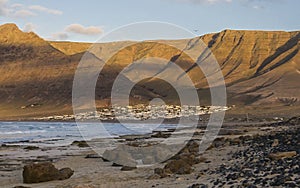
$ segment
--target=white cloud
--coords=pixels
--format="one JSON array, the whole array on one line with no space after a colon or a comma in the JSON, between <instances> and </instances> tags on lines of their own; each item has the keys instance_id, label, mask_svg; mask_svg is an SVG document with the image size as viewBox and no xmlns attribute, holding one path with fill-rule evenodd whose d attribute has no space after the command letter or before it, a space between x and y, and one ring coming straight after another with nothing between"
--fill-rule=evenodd
<instances>
[{"instance_id":1,"label":"white cloud","mask_svg":"<svg viewBox=\"0 0 300 188\"><path fill-rule=\"evenodd\" d=\"M100 27L93 26L85 27L79 24L70 24L72 25L68 25L65 29L66 32L74 33L78 34L87 35L98 35L104 32L103 31Z\"/></svg>"},{"instance_id":2,"label":"white cloud","mask_svg":"<svg viewBox=\"0 0 300 188\"><path fill-rule=\"evenodd\" d=\"M91 36L95 36L103 33L103 31L100 27L94 26L85 27L79 24L71 24L67 26L66 26L64 30L65 31L55 33L51 35L51 36L48 40L58 41L65 40L69 38L69 34L71 33L84 35Z\"/></svg>"},{"instance_id":3,"label":"white cloud","mask_svg":"<svg viewBox=\"0 0 300 188\"><path fill-rule=\"evenodd\" d=\"M58 10L52 9L51 9L38 5L25 6L25 5L17 3L13 4L10 4L10 0L0 0L0 16L6 17L19 18L23 18L31 16L35 16L39 15L37 13L39 12L51 14L55 15L59 15L63 14L63 12Z\"/></svg>"},{"instance_id":4,"label":"white cloud","mask_svg":"<svg viewBox=\"0 0 300 188\"><path fill-rule=\"evenodd\" d=\"M24 32L33 32L35 30L36 26L34 24L30 23L26 23L23 29Z\"/></svg>"},{"instance_id":5,"label":"white cloud","mask_svg":"<svg viewBox=\"0 0 300 188\"><path fill-rule=\"evenodd\" d=\"M15 3L17 4L13 4L9 7L14 8L23 8L25 6L23 4Z\"/></svg>"},{"instance_id":6,"label":"white cloud","mask_svg":"<svg viewBox=\"0 0 300 188\"><path fill-rule=\"evenodd\" d=\"M39 5L34 5L27 7L31 10L33 10L46 13L56 15L62 15L63 13L63 12L58 10L52 9L47 8Z\"/></svg>"},{"instance_id":7,"label":"white cloud","mask_svg":"<svg viewBox=\"0 0 300 188\"><path fill-rule=\"evenodd\" d=\"M64 32L58 32L60 33L56 33L52 34L52 36L50 40L65 40L69 38L68 34Z\"/></svg>"},{"instance_id":8,"label":"white cloud","mask_svg":"<svg viewBox=\"0 0 300 188\"><path fill-rule=\"evenodd\" d=\"M33 16L35 16L37 15L33 12L28 10L22 9L23 10L18 10L13 13L12 16L14 17L21 18Z\"/></svg>"}]
</instances>

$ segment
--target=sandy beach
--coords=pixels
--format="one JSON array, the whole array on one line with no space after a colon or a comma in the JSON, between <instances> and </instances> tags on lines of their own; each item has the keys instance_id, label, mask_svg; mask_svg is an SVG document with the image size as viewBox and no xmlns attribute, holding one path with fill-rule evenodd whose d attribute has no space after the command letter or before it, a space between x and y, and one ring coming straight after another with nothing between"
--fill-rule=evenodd
<instances>
[{"instance_id":1,"label":"sandy beach","mask_svg":"<svg viewBox=\"0 0 300 188\"><path fill-rule=\"evenodd\" d=\"M274 123L263 122L233 123L225 123L222 128L217 139L212 144L204 153L200 155L191 152L191 145L186 147L188 148L187 156L192 156L199 161L191 165L191 170L185 173L173 172L165 167L169 165L172 170L171 161L181 161L180 157L168 160L162 163L130 169L127 169L117 165L94 152L91 148L80 142L65 146L53 147L29 147L25 145L20 146L4 145L0 148L0 186L9 188L19 186L37 188L43 187L47 188L104 187L216 187L271 187L275 186L296 187L300 185L299 156L300 148L299 135L300 129L299 118L294 118L287 121ZM52 162L58 169L67 167L72 169L74 173L70 179L59 181L59 180L33 184L23 184L22 172L25 165L35 163L41 163L44 162ZM150 137L136 136L125 136L118 139L120 143L125 144L145 144L164 139L168 132L161 132L159 133L153 133ZM281 153L295 151L297 155L276 159L272 159L271 154ZM203 135L204 129L200 127L196 129L192 141L200 141ZM179 132L185 134L190 130L184 129ZM275 169L290 169L281 171Z\"/></svg>"}]
</instances>

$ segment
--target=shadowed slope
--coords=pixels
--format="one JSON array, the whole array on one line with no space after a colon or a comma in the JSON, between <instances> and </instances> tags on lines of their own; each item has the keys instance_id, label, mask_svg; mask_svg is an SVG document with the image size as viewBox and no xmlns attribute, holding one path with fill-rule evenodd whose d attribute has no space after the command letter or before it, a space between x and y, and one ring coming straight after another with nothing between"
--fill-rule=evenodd
<instances>
[{"instance_id":1,"label":"shadowed slope","mask_svg":"<svg viewBox=\"0 0 300 188\"><path fill-rule=\"evenodd\" d=\"M201 71L187 54L192 54L203 60L214 55L222 70L227 86L229 103L244 106L254 106L263 104L284 106L299 105L300 96L299 87L300 69L299 44L300 32L292 32L242 31L226 30L219 33L210 34L192 39L167 41L170 45L175 44L182 49L177 49L156 41L149 41L136 43L130 42L118 42L98 44L96 50L92 51L99 59L105 59L106 55L115 50L121 48L114 56L110 58L100 75L100 80L97 84L96 91L96 103L101 106L109 105L110 91L114 80L123 69L136 61L149 57L157 57L165 60L157 63L155 75L173 76L168 71L173 62L184 70L198 89L203 104L209 104L210 95L206 79ZM49 42L42 39L33 33L25 33L21 31L13 24L0 25L0 99L3 106L0 112L0 117L6 117L14 115L19 116L26 115L51 114L55 112L59 114L66 112L71 113L72 82L77 65L84 53L92 44L86 43L58 42ZM170 85L160 79L150 78L138 83L132 93L131 99L137 103L142 101L146 102L153 98L159 97L171 103L178 103L178 97ZM205 52L201 54L197 54L202 45L201 40L206 44L213 53ZM133 69L128 68L127 74L132 76L123 79L130 81L137 79ZM35 104L35 108L22 109L21 107L29 106ZM175 79L180 80L183 75L176 75ZM140 95L139 99L134 98L134 95Z\"/></svg>"}]
</instances>

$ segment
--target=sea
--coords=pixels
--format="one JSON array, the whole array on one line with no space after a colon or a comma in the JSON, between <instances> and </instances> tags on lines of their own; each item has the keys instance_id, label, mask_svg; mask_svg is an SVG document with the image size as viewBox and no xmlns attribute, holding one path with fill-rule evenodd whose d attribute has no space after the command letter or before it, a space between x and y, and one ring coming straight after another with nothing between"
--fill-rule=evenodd
<instances>
[{"instance_id":1,"label":"sea","mask_svg":"<svg viewBox=\"0 0 300 188\"><path fill-rule=\"evenodd\" d=\"M95 131L99 128L99 123L82 123L78 126L76 122L0 122L0 145L4 144L7 145L21 145L50 146L62 146L71 144L74 141L86 140L90 140L98 138L103 138L103 135L99 135L99 131ZM110 137L116 137L124 135L146 134L151 133L155 130L156 131L162 131L176 128L176 125L172 124L163 124L158 127L154 124L133 124L130 126L125 126L119 123L102 123L101 128L102 126L107 133L105 135L109 132Z\"/></svg>"}]
</instances>

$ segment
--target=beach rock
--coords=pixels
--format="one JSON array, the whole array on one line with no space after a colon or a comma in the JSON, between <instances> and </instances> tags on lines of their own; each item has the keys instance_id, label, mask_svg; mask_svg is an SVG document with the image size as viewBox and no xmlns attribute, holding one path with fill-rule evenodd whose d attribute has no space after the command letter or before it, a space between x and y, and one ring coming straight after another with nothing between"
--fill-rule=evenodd
<instances>
[{"instance_id":1,"label":"beach rock","mask_svg":"<svg viewBox=\"0 0 300 188\"><path fill-rule=\"evenodd\" d=\"M75 141L71 144L73 145L77 145L79 147L89 147L88 143L85 141Z\"/></svg>"},{"instance_id":2,"label":"beach rock","mask_svg":"<svg viewBox=\"0 0 300 188\"><path fill-rule=\"evenodd\" d=\"M19 148L21 146L16 145L12 145L2 144L1 147L8 148Z\"/></svg>"},{"instance_id":3,"label":"beach rock","mask_svg":"<svg viewBox=\"0 0 300 188\"><path fill-rule=\"evenodd\" d=\"M221 179L226 180L224 185L224 181L220 182L219 181L209 182L220 187L241 187L258 187L300 187L300 182L297 176L300 172L299 163L300 157L299 153L300 149L299 145L300 141L300 127L290 127L287 129L279 129L278 132L267 133L262 135L253 135L251 140L243 138L240 138L242 144L250 147L233 153L232 157L235 161L231 164L223 164L214 172L221 175Z\"/></svg>"},{"instance_id":4,"label":"beach rock","mask_svg":"<svg viewBox=\"0 0 300 188\"><path fill-rule=\"evenodd\" d=\"M41 149L39 147L35 146L28 146L23 149L28 150L36 150Z\"/></svg>"},{"instance_id":5,"label":"beach rock","mask_svg":"<svg viewBox=\"0 0 300 188\"><path fill-rule=\"evenodd\" d=\"M123 166L121 169L121 171L131 171L137 169L137 167L135 167Z\"/></svg>"},{"instance_id":6,"label":"beach rock","mask_svg":"<svg viewBox=\"0 0 300 188\"><path fill-rule=\"evenodd\" d=\"M186 145L179 153L190 153L195 154L199 152L199 141L194 140L190 140Z\"/></svg>"},{"instance_id":7,"label":"beach rock","mask_svg":"<svg viewBox=\"0 0 300 188\"><path fill-rule=\"evenodd\" d=\"M132 154L127 151L130 149L126 150L126 148L119 147L112 150L106 150L103 154L103 158L110 161L114 162L116 164L124 166L128 166L135 167L137 163L133 158L131 155Z\"/></svg>"},{"instance_id":8,"label":"beach rock","mask_svg":"<svg viewBox=\"0 0 300 188\"><path fill-rule=\"evenodd\" d=\"M97 154L86 154L88 155L84 158L103 158Z\"/></svg>"},{"instance_id":9,"label":"beach rock","mask_svg":"<svg viewBox=\"0 0 300 188\"><path fill-rule=\"evenodd\" d=\"M74 171L69 168L64 168L60 170L57 169L52 163L48 162L43 162L45 163L39 163L35 164L35 163L24 166L23 173L23 182L26 183L37 183L50 181L57 180L62 180L70 178L73 175Z\"/></svg>"},{"instance_id":10,"label":"beach rock","mask_svg":"<svg viewBox=\"0 0 300 188\"><path fill-rule=\"evenodd\" d=\"M269 154L269 158L273 160L278 160L287 158L291 158L297 155L297 152L295 151L292 151L288 152L281 152L273 153Z\"/></svg>"},{"instance_id":11,"label":"beach rock","mask_svg":"<svg viewBox=\"0 0 300 188\"><path fill-rule=\"evenodd\" d=\"M64 169L60 169L59 172L58 180L62 180L69 179L74 173L74 171L72 169L68 168L62 168Z\"/></svg>"},{"instance_id":12,"label":"beach rock","mask_svg":"<svg viewBox=\"0 0 300 188\"><path fill-rule=\"evenodd\" d=\"M115 167L122 167L123 165L116 163L112 163L112 166Z\"/></svg>"},{"instance_id":13,"label":"beach rock","mask_svg":"<svg viewBox=\"0 0 300 188\"><path fill-rule=\"evenodd\" d=\"M169 176L173 173L169 170L167 169L158 168L155 168L154 170L154 174L158 175L160 178L164 178Z\"/></svg>"},{"instance_id":14,"label":"beach rock","mask_svg":"<svg viewBox=\"0 0 300 188\"><path fill-rule=\"evenodd\" d=\"M223 147L226 143L226 139L223 137L219 137L215 139L209 148L210 149L214 148Z\"/></svg>"},{"instance_id":15,"label":"beach rock","mask_svg":"<svg viewBox=\"0 0 300 188\"><path fill-rule=\"evenodd\" d=\"M153 138L167 138L171 136L171 133L164 133L160 131L150 136Z\"/></svg>"},{"instance_id":16,"label":"beach rock","mask_svg":"<svg viewBox=\"0 0 300 188\"><path fill-rule=\"evenodd\" d=\"M188 174L192 173L192 165L189 164L189 163L182 159L178 159L180 160L172 160L167 163L164 168L165 170L169 170L170 171L174 174Z\"/></svg>"}]
</instances>

